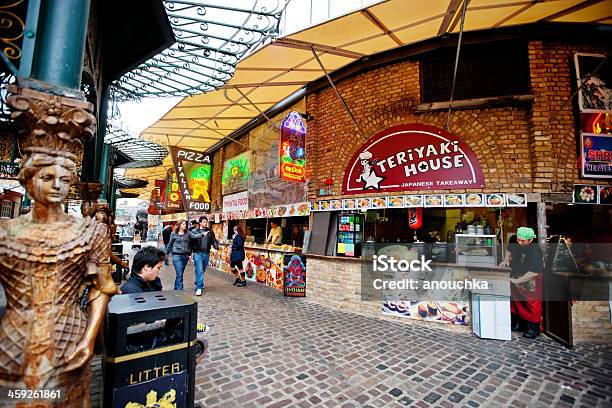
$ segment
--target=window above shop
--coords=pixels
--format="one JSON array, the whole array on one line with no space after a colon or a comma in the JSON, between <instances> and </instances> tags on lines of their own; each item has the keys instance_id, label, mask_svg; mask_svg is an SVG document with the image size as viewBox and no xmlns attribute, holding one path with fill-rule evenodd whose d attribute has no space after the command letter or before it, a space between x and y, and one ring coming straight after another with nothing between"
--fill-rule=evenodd
<instances>
[{"instance_id":1,"label":"window above shop","mask_svg":"<svg viewBox=\"0 0 612 408\"><path fill-rule=\"evenodd\" d=\"M13 213L14 203L11 201L7 200L3 200L0 212L0 218L6 219L8 218L12 218Z\"/></svg>"},{"instance_id":2,"label":"window above shop","mask_svg":"<svg viewBox=\"0 0 612 408\"><path fill-rule=\"evenodd\" d=\"M529 90L529 66L527 46L526 42L516 42L500 42L485 44L476 44L462 45L459 60L453 100L457 101L502 96L527 94ZM422 56L420 60L421 68L421 100L425 103L450 101L456 52L456 47L447 47L430 52Z\"/></svg>"}]
</instances>

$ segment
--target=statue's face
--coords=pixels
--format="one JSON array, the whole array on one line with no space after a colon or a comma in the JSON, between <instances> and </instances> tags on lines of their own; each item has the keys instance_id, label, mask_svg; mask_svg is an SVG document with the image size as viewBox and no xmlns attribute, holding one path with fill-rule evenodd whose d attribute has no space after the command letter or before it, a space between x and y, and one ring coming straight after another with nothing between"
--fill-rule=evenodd
<instances>
[{"instance_id":1,"label":"statue's face","mask_svg":"<svg viewBox=\"0 0 612 408\"><path fill-rule=\"evenodd\" d=\"M105 213L103 212L97 212L95 215L96 222L97 221L101 223L106 223L107 219L107 217Z\"/></svg>"},{"instance_id":2,"label":"statue's face","mask_svg":"<svg viewBox=\"0 0 612 408\"><path fill-rule=\"evenodd\" d=\"M59 204L63 202L69 191L72 179L70 171L58 164L42 167L32 178L28 183L28 192L36 202L48 205Z\"/></svg>"}]
</instances>

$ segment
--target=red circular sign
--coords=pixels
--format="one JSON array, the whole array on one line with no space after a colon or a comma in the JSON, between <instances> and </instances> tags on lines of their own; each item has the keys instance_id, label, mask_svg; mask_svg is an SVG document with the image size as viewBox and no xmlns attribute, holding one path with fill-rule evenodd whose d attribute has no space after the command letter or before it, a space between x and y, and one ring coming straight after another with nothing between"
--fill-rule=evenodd
<instances>
[{"instance_id":1,"label":"red circular sign","mask_svg":"<svg viewBox=\"0 0 612 408\"><path fill-rule=\"evenodd\" d=\"M344 175L343 194L358 194L370 192L382 193L399 191L422 190L481 189L485 186L484 177L479 162L471 148L464 142L446 130L421 124L411 124L388 128L369 139L355 154L349 163Z\"/></svg>"}]
</instances>

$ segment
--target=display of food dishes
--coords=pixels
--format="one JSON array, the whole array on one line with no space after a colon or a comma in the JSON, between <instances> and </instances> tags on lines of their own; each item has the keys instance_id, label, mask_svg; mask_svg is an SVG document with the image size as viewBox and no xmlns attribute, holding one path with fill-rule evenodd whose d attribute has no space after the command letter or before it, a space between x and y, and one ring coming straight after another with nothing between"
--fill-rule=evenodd
<instances>
[{"instance_id":1,"label":"display of food dishes","mask_svg":"<svg viewBox=\"0 0 612 408\"><path fill-rule=\"evenodd\" d=\"M287 210L287 208L283 206L278 208L278 214L281 218L282 217L286 214Z\"/></svg>"},{"instance_id":2,"label":"display of food dishes","mask_svg":"<svg viewBox=\"0 0 612 408\"><path fill-rule=\"evenodd\" d=\"M256 274L256 278L257 282L264 283L265 283L266 279L266 273L264 269L262 268L258 268Z\"/></svg>"},{"instance_id":3,"label":"display of food dishes","mask_svg":"<svg viewBox=\"0 0 612 408\"><path fill-rule=\"evenodd\" d=\"M342 201L340 200L331 200L330 202L330 206L332 210L341 210L342 208Z\"/></svg>"},{"instance_id":4,"label":"display of food dishes","mask_svg":"<svg viewBox=\"0 0 612 408\"><path fill-rule=\"evenodd\" d=\"M582 185L578 184L574 186L574 203L588 203L595 204L597 199L596 191L598 186L592 185Z\"/></svg>"},{"instance_id":5,"label":"display of food dishes","mask_svg":"<svg viewBox=\"0 0 612 408\"><path fill-rule=\"evenodd\" d=\"M483 205L484 202L482 194L472 193L466 195L466 200L465 198L466 205L471 206L476 206Z\"/></svg>"},{"instance_id":6,"label":"display of food dishes","mask_svg":"<svg viewBox=\"0 0 612 408\"><path fill-rule=\"evenodd\" d=\"M387 198L387 203L388 207L399 208L405 207L405 203L404 196L392 196Z\"/></svg>"},{"instance_id":7,"label":"display of food dishes","mask_svg":"<svg viewBox=\"0 0 612 408\"><path fill-rule=\"evenodd\" d=\"M464 196L461 194L448 194L444 196L444 202L445 206L460 206L464 205Z\"/></svg>"},{"instance_id":8,"label":"display of food dishes","mask_svg":"<svg viewBox=\"0 0 612 408\"><path fill-rule=\"evenodd\" d=\"M355 209L356 207L355 199L344 199L343 202L343 208L346 209Z\"/></svg>"},{"instance_id":9,"label":"display of food dishes","mask_svg":"<svg viewBox=\"0 0 612 408\"><path fill-rule=\"evenodd\" d=\"M425 195L425 207L439 207L443 205L443 198L441 194L436 194L434 195Z\"/></svg>"},{"instance_id":10,"label":"display of food dishes","mask_svg":"<svg viewBox=\"0 0 612 408\"><path fill-rule=\"evenodd\" d=\"M387 203L385 198L375 197L377 198L372 198L372 208L385 208L387 207Z\"/></svg>"},{"instance_id":11,"label":"display of food dishes","mask_svg":"<svg viewBox=\"0 0 612 408\"><path fill-rule=\"evenodd\" d=\"M371 206L371 199L369 198L359 198L358 200L357 198L358 207L362 209L365 208L370 208Z\"/></svg>"},{"instance_id":12,"label":"display of food dishes","mask_svg":"<svg viewBox=\"0 0 612 408\"><path fill-rule=\"evenodd\" d=\"M329 210L331 207L330 201L323 201L322 204L322 210Z\"/></svg>"},{"instance_id":13,"label":"display of food dishes","mask_svg":"<svg viewBox=\"0 0 612 408\"><path fill-rule=\"evenodd\" d=\"M505 205L505 202L504 195L500 193L496 193L492 194L486 194L486 202L487 206L489 206L500 207Z\"/></svg>"},{"instance_id":14,"label":"display of food dishes","mask_svg":"<svg viewBox=\"0 0 612 408\"><path fill-rule=\"evenodd\" d=\"M405 201L405 205L409 207L419 207L423 206L423 201L424 203L423 196L421 195L410 195L408 196L404 196Z\"/></svg>"},{"instance_id":15,"label":"display of food dishes","mask_svg":"<svg viewBox=\"0 0 612 408\"><path fill-rule=\"evenodd\" d=\"M298 210L299 214L307 214L309 207L307 203L303 203L299 205Z\"/></svg>"},{"instance_id":16,"label":"display of food dishes","mask_svg":"<svg viewBox=\"0 0 612 408\"><path fill-rule=\"evenodd\" d=\"M506 205L509 206L527 206L527 201L526 194L520 193L522 194L506 194Z\"/></svg>"},{"instance_id":17,"label":"display of food dishes","mask_svg":"<svg viewBox=\"0 0 612 408\"><path fill-rule=\"evenodd\" d=\"M599 187L599 203L602 204L612 204L612 187L600 186Z\"/></svg>"}]
</instances>

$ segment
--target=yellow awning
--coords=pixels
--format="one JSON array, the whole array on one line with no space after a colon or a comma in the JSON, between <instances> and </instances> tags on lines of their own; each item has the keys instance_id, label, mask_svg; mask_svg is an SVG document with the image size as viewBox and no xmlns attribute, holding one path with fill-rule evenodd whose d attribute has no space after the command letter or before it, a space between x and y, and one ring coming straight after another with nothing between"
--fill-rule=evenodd
<instances>
[{"instance_id":1,"label":"yellow awning","mask_svg":"<svg viewBox=\"0 0 612 408\"><path fill-rule=\"evenodd\" d=\"M240 62L232 79L224 86L216 91L185 98L154 124L142 132L141 137L165 145L178 145L188 148L206 150L268 109L324 74L313 55L314 49L324 66L330 73L362 57L458 31L463 0L389 0L273 41ZM468 4L465 19L464 32L540 22L592 22L608 24L612 23L612 0L599 1L569 0L527 1L523 0L471 0ZM127 176L152 179L162 178L166 168L172 166L171 158L167 157L162 168L128 170ZM142 190L145 199L150 187Z\"/></svg>"}]
</instances>

